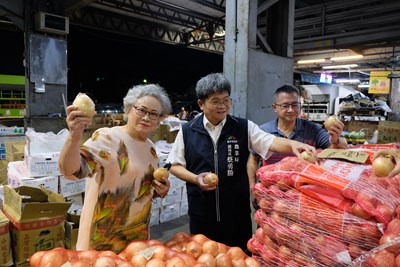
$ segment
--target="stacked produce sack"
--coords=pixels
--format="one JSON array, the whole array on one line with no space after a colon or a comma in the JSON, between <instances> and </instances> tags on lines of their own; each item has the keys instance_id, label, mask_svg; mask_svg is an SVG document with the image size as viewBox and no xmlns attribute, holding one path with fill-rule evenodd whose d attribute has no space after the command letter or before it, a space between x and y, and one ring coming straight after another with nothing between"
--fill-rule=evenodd
<instances>
[{"instance_id":1,"label":"stacked produce sack","mask_svg":"<svg viewBox=\"0 0 400 267\"><path fill-rule=\"evenodd\" d=\"M260 207L256 212L254 218L259 227L254 235L248 242L248 248L263 266L348 266L356 259L379 246L391 241L400 235L400 175L391 178L383 177L377 177L374 173L370 164L360 164L331 159L320 159L318 165L293 157L287 157L278 163L261 167L257 172L257 177L261 180L251 189ZM384 252L385 259L390 258L389 265L380 265L383 261L379 257L365 266L372 266L399 267L395 263L395 259L399 253L400 249L394 249ZM369 147L368 154L373 155Z\"/></svg>"},{"instance_id":2,"label":"stacked produce sack","mask_svg":"<svg viewBox=\"0 0 400 267\"><path fill-rule=\"evenodd\" d=\"M127 246L125 250L118 255L111 251L97 251L93 250L81 251L77 251L58 248L47 251L39 251L30 257L30 266L35 267L57 267L61 266L84 267L157 267L220 267L224 266L239 267L260 267L261 265L253 258L248 256L238 247L229 247L221 243L212 240L201 234L193 235L185 233L177 233L172 239L164 243L157 240L141 240L133 241Z\"/></svg>"}]
</instances>

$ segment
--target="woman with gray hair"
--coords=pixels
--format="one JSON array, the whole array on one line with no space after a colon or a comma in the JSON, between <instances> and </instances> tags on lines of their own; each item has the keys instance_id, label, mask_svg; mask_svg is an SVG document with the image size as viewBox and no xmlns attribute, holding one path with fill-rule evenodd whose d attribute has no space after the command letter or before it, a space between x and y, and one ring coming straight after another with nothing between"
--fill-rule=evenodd
<instances>
[{"instance_id":1,"label":"woman with gray hair","mask_svg":"<svg viewBox=\"0 0 400 267\"><path fill-rule=\"evenodd\" d=\"M89 140L80 147L80 142L85 128L92 122L92 118L72 105L67 108L67 124L70 131L61 153L58 161L60 172L65 176L72 179L87 177L86 181L85 198L81 216L78 238L76 249L81 250L93 249L98 250L111 250L120 254L133 239L149 239L149 223L152 198L165 196L169 189L168 177L164 177L164 182L154 181L153 172L158 166L158 159L153 142L147 138L158 127L162 118L171 112L171 104L165 89L155 84L133 86L124 98L124 118L127 122L126 125L100 128L95 131Z\"/></svg>"}]
</instances>

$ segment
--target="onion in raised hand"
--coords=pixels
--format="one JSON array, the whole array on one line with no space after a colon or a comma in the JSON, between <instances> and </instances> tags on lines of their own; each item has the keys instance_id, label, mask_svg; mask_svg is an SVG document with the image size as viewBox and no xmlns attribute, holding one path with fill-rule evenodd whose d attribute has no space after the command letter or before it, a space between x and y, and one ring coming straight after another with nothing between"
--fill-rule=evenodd
<instances>
[{"instance_id":1,"label":"onion in raised hand","mask_svg":"<svg viewBox=\"0 0 400 267\"><path fill-rule=\"evenodd\" d=\"M164 178L168 178L169 177L169 173L168 169L167 169L163 167L160 167L155 170L154 169L153 175L154 179L158 181L162 182Z\"/></svg>"},{"instance_id":2,"label":"onion in raised hand","mask_svg":"<svg viewBox=\"0 0 400 267\"><path fill-rule=\"evenodd\" d=\"M372 164L372 168L374 172L374 174L378 177L385 177L394 169L395 165L392 160L391 156L380 156L373 160Z\"/></svg>"},{"instance_id":3,"label":"onion in raised hand","mask_svg":"<svg viewBox=\"0 0 400 267\"><path fill-rule=\"evenodd\" d=\"M330 115L332 116L327 117L324 123L323 124L326 130L329 131L333 125L337 122L340 122L339 118L335 115Z\"/></svg>"},{"instance_id":4,"label":"onion in raised hand","mask_svg":"<svg viewBox=\"0 0 400 267\"><path fill-rule=\"evenodd\" d=\"M91 98L84 93L78 93L78 94L72 104L73 106L77 107L79 111L85 112L88 117L92 117L94 115L95 111L95 105Z\"/></svg>"}]
</instances>

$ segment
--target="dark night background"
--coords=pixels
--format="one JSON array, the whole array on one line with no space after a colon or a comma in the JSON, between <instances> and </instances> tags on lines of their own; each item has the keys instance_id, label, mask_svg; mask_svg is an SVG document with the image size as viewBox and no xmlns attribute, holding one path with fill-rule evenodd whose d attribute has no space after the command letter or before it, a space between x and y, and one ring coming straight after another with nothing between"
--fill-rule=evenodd
<instances>
[{"instance_id":1,"label":"dark night background","mask_svg":"<svg viewBox=\"0 0 400 267\"><path fill-rule=\"evenodd\" d=\"M143 79L147 79L147 83L157 83L165 88L168 92L172 101L193 99L195 85L198 79L212 72L222 72L223 56L219 54L211 53L176 45L165 44L81 28L71 27L67 37L68 53L68 100L72 101L78 92L87 92L99 103L112 102L121 103L128 89L133 85L143 83ZM23 59L24 49L23 32L1 31L0 32L1 37L0 46L0 74L24 75Z\"/></svg>"}]
</instances>

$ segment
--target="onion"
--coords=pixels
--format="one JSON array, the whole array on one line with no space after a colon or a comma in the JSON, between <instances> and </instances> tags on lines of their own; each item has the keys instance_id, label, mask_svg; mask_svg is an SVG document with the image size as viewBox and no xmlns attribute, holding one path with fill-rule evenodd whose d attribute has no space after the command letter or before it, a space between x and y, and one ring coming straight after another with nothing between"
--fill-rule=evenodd
<instances>
[{"instance_id":1,"label":"onion","mask_svg":"<svg viewBox=\"0 0 400 267\"><path fill-rule=\"evenodd\" d=\"M148 261L143 255L139 254L136 254L132 256L130 260L130 264L131 262L133 266L138 267L145 267L148 262Z\"/></svg>"},{"instance_id":2,"label":"onion","mask_svg":"<svg viewBox=\"0 0 400 267\"><path fill-rule=\"evenodd\" d=\"M226 254L220 253L216 259L216 267L233 267L232 259Z\"/></svg>"},{"instance_id":3,"label":"onion","mask_svg":"<svg viewBox=\"0 0 400 267\"><path fill-rule=\"evenodd\" d=\"M331 130L331 128L336 122L340 122L339 118L335 115L330 115L332 116L327 117L324 123L323 124L325 128L327 131Z\"/></svg>"},{"instance_id":4,"label":"onion","mask_svg":"<svg viewBox=\"0 0 400 267\"><path fill-rule=\"evenodd\" d=\"M151 259L146 265L146 267L164 267L165 265L164 261L160 259Z\"/></svg>"},{"instance_id":5,"label":"onion","mask_svg":"<svg viewBox=\"0 0 400 267\"><path fill-rule=\"evenodd\" d=\"M237 259L243 259L247 256L240 247L234 246L229 248L226 254L231 257L232 260Z\"/></svg>"},{"instance_id":6,"label":"onion","mask_svg":"<svg viewBox=\"0 0 400 267\"><path fill-rule=\"evenodd\" d=\"M187 266L184 260L178 256L174 256L169 259L168 259L166 263L166 267L187 267Z\"/></svg>"},{"instance_id":7,"label":"onion","mask_svg":"<svg viewBox=\"0 0 400 267\"><path fill-rule=\"evenodd\" d=\"M92 266L92 265L84 261L74 261L76 262L71 262L71 267L88 267Z\"/></svg>"},{"instance_id":8,"label":"onion","mask_svg":"<svg viewBox=\"0 0 400 267\"><path fill-rule=\"evenodd\" d=\"M249 257L245 259L245 261L248 267L261 267L261 266L256 259L252 258L253 257Z\"/></svg>"},{"instance_id":9,"label":"onion","mask_svg":"<svg viewBox=\"0 0 400 267\"><path fill-rule=\"evenodd\" d=\"M215 267L216 265L216 261L213 255L212 255L208 253L203 253L197 260L198 263L203 263L207 265L207 267Z\"/></svg>"},{"instance_id":10,"label":"onion","mask_svg":"<svg viewBox=\"0 0 400 267\"><path fill-rule=\"evenodd\" d=\"M209 172L211 173L206 174L204 178L204 183L205 183L210 186L217 186L218 184L218 180L219 182L218 176L216 174Z\"/></svg>"},{"instance_id":11,"label":"onion","mask_svg":"<svg viewBox=\"0 0 400 267\"><path fill-rule=\"evenodd\" d=\"M29 258L30 266L35 267L39 267L39 264L42 257L47 251L39 251L35 253Z\"/></svg>"},{"instance_id":12,"label":"onion","mask_svg":"<svg viewBox=\"0 0 400 267\"><path fill-rule=\"evenodd\" d=\"M162 167L159 167L161 168L157 168L153 173L153 176L155 180L162 182L163 181L169 177L169 172L166 168Z\"/></svg>"},{"instance_id":13,"label":"onion","mask_svg":"<svg viewBox=\"0 0 400 267\"><path fill-rule=\"evenodd\" d=\"M151 247L154 249L154 253L152 257L152 259L159 259L163 260L166 254L166 252L168 248L163 245L155 245Z\"/></svg>"},{"instance_id":14,"label":"onion","mask_svg":"<svg viewBox=\"0 0 400 267\"><path fill-rule=\"evenodd\" d=\"M300 158L306 160L306 161L312 163L313 165L316 161L316 159L314 155L314 154L311 153L310 155L307 151L303 151L300 155Z\"/></svg>"},{"instance_id":15,"label":"onion","mask_svg":"<svg viewBox=\"0 0 400 267\"><path fill-rule=\"evenodd\" d=\"M111 257L107 256L103 256L98 258L97 259L94 264L93 267L116 267L116 263L114 259Z\"/></svg>"},{"instance_id":16,"label":"onion","mask_svg":"<svg viewBox=\"0 0 400 267\"><path fill-rule=\"evenodd\" d=\"M210 240L208 240L203 243L202 248L203 253L209 253L215 257L219 252L219 247L216 241Z\"/></svg>"},{"instance_id":17,"label":"onion","mask_svg":"<svg viewBox=\"0 0 400 267\"><path fill-rule=\"evenodd\" d=\"M139 251L147 248L148 246L146 242L144 241L132 241L132 242L128 244L128 245L123 252L123 254L128 261L130 261L134 254Z\"/></svg>"},{"instance_id":18,"label":"onion","mask_svg":"<svg viewBox=\"0 0 400 267\"><path fill-rule=\"evenodd\" d=\"M391 156L385 157L387 156L380 156L373 160L372 167L373 170L375 175L378 177L385 177L394 169L395 165L392 160Z\"/></svg>"},{"instance_id":19,"label":"onion","mask_svg":"<svg viewBox=\"0 0 400 267\"><path fill-rule=\"evenodd\" d=\"M94 115L95 111L95 105L91 98L84 93L78 93L78 94L72 104L73 106L77 107L79 111L85 112L88 117L92 117Z\"/></svg>"},{"instance_id":20,"label":"onion","mask_svg":"<svg viewBox=\"0 0 400 267\"><path fill-rule=\"evenodd\" d=\"M68 260L68 256L66 252L67 251L55 250L51 250L42 255L42 256L40 260L40 265L38 266L45 267L62 266Z\"/></svg>"},{"instance_id":21,"label":"onion","mask_svg":"<svg viewBox=\"0 0 400 267\"><path fill-rule=\"evenodd\" d=\"M98 253L96 250L85 250L87 251L83 251L79 252L78 256L79 260L84 261L90 264L94 263L98 256L97 257Z\"/></svg>"},{"instance_id":22,"label":"onion","mask_svg":"<svg viewBox=\"0 0 400 267\"><path fill-rule=\"evenodd\" d=\"M193 240L201 244L202 244L206 241L210 239L203 234L196 234L190 238L192 239L190 240Z\"/></svg>"},{"instance_id":23,"label":"onion","mask_svg":"<svg viewBox=\"0 0 400 267\"><path fill-rule=\"evenodd\" d=\"M195 258L196 260L202 253L202 245L199 243L195 241L191 241L186 244L186 253L191 256Z\"/></svg>"}]
</instances>

